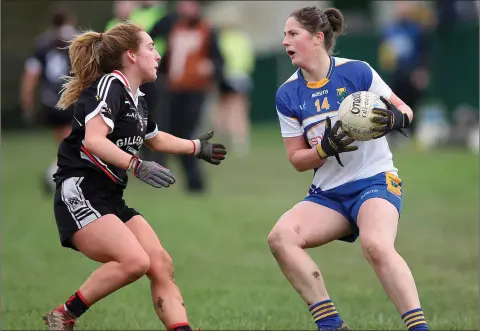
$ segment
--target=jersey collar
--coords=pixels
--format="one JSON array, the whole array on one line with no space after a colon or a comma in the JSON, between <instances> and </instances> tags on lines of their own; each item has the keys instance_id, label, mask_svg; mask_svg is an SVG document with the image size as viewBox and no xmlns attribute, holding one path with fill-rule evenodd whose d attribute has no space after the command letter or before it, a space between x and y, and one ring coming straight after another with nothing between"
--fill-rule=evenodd
<instances>
[{"instance_id":1,"label":"jersey collar","mask_svg":"<svg viewBox=\"0 0 480 331\"><path fill-rule=\"evenodd\" d=\"M138 87L137 89L136 98L133 98L133 96L131 88L129 83L128 80L123 73L118 70L114 70L112 73L112 75L122 82L127 91L132 97L132 99L134 99L136 106L138 103L138 98L139 96L143 96L145 95Z\"/></svg>"},{"instance_id":2,"label":"jersey collar","mask_svg":"<svg viewBox=\"0 0 480 331\"><path fill-rule=\"evenodd\" d=\"M326 77L318 81L314 82L306 82L303 76L300 68L297 70L299 71L298 75L306 86L309 88L313 89L317 89L321 88L327 84L328 83L332 73L335 66L335 61L333 56L330 56L330 64L328 72Z\"/></svg>"}]
</instances>

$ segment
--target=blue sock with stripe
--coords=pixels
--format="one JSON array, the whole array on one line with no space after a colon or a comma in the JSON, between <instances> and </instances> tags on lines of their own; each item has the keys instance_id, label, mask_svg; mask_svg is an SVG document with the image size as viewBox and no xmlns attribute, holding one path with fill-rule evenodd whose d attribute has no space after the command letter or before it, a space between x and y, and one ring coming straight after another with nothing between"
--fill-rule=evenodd
<instances>
[{"instance_id":1,"label":"blue sock with stripe","mask_svg":"<svg viewBox=\"0 0 480 331\"><path fill-rule=\"evenodd\" d=\"M406 326L409 331L422 331L429 330L423 311L421 308L416 308L418 309L413 309L407 312L402 315L402 319L404 322Z\"/></svg>"},{"instance_id":2,"label":"blue sock with stripe","mask_svg":"<svg viewBox=\"0 0 480 331\"><path fill-rule=\"evenodd\" d=\"M338 328L342 322L342 320L339 315L332 301L329 299L314 304L309 307L309 309L316 324L319 330L334 330Z\"/></svg>"}]
</instances>

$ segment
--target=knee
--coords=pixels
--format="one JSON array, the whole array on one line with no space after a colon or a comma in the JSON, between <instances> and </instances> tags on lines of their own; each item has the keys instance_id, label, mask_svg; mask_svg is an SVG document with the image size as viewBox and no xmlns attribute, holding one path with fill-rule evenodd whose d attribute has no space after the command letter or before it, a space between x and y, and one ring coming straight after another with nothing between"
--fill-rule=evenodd
<instances>
[{"instance_id":1,"label":"knee","mask_svg":"<svg viewBox=\"0 0 480 331\"><path fill-rule=\"evenodd\" d=\"M268 236L268 243L271 250L274 253L278 251L286 249L289 246L302 246L302 241L299 234L295 229L289 227L275 226L271 231Z\"/></svg>"},{"instance_id":2,"label":"knee","mask_svg":"<svg viewBox=\"0 0 480 331\"><path fill-rule=\"evenodd\" d=\"M361 239L361 246L365 257L369 262L369 263L373 265L377 265L384 264L388 262L392 255L396 253L393 243L389 243L379 238L364 237L366 238Z\"/></svg>"},{"instance_id":3,"label":"knee","mask_svg":"<svg viewBox=\"0 0 480 331\"><path fill-rule=\"evenodd\" d=\"M162 281L163 282L167 280L173 280L174 270L173 261L170 255L163 249L150 256L150 266L147 272L147 276L152 280Z\"/></svg>"},{"instance_id":4,"label":"knee","mask_svg":"<svg viewBox=\"0 0 480 331\"><path fill-rule=\"evenodd\" d=\"M137 280L146 274L150 267L150 259L144 251L142 254L137 254L133 256L127 260L123 263L125 271L128 277L131 281Z\"/></svg>"}]
</instances>

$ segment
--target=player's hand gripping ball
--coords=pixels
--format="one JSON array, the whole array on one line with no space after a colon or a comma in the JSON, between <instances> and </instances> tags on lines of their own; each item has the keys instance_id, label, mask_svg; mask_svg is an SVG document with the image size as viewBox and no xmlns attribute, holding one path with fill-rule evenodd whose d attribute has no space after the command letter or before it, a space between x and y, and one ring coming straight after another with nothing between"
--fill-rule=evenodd
<instances>
[{"instance_id":1,"label":"player's hand gripping ball","mask_svg":"<svg viewBox=\"0 0 480 331\"><path fill-rule=\"evenodd\" d=\"M379 116L373 111L375 108L387 110L387 105L383 102L379 96L371 92L365 91L359 91L349 95L341 102L338 112L338 118L342 123L342 131L346 133L349 137L353 138L357 141L367 141L372 139L379 133L375 129L376 124L372 122L372 118Z\"/></svg>"}]
</instances>

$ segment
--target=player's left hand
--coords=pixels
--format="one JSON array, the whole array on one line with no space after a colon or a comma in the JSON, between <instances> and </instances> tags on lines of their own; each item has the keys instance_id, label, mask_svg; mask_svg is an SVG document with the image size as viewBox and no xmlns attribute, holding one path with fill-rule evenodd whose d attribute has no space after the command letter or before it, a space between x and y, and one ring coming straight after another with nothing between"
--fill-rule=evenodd
<instances>
[{"instance_id":1,"label":"player's left hand","mask_svg":"<svg viewBox=\"0 0 480 331\"><path fill-rule=\"evenodd\" d=\"M404 113L399 110L388 100L382 96L379 98L384 102L388 109L375 108L371 111L377 115L370 120L377 125L373 127L373 131L377 133L373 135L373 139L378 139L395 130L407 137L408 135L403 129L410 128L410 120L407 114Z\"/></svg>"},{"instance_id":2,"label":"player's left hand","mask_svg":"<svg viewBox=\"0 0 480 331\"><path fill-rule=\"evenodd\" d=\"M210 130L210 131L196 139L196 143L197 141L199 146L199 151L194 152L195 156L205 161L214 165L218 165L225 159L225 155L227 154L225 146L221 144L217 143L212 143L208 141L214 136L214 131Z\"/></svg>"}]
</instances>

